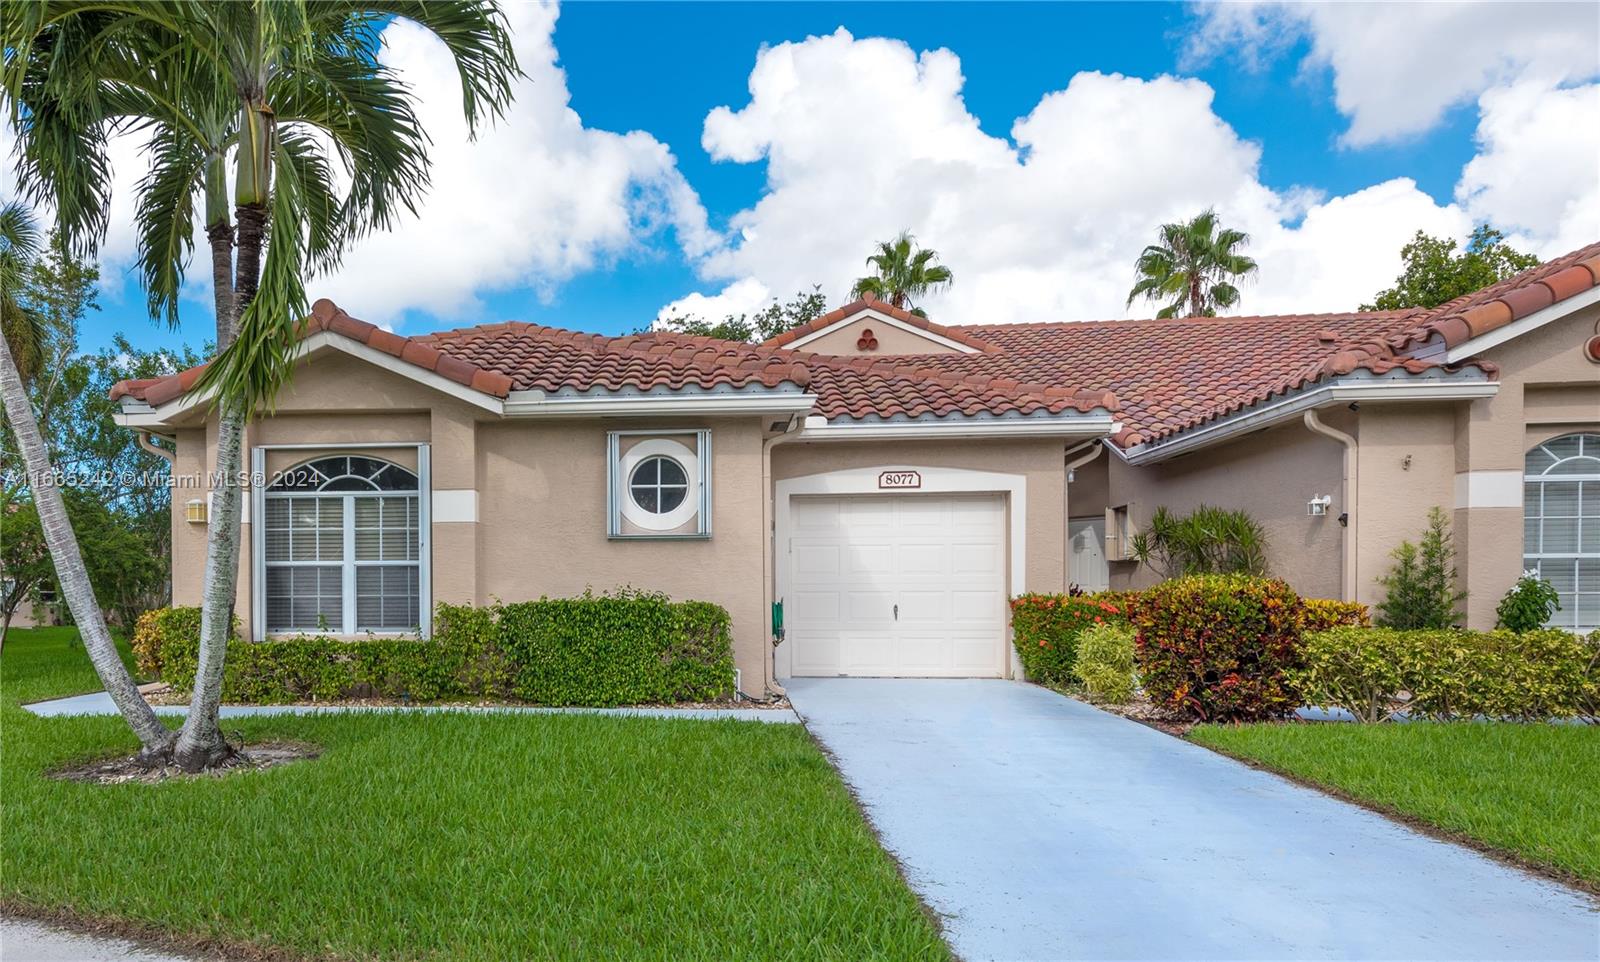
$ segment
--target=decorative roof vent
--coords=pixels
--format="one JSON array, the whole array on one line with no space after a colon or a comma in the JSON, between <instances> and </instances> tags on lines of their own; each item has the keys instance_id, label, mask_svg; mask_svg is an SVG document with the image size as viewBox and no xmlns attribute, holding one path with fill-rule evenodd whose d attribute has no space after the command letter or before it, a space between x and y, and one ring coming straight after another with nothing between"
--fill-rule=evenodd
<instances>
[{"instance_id":1,"label":"decorative roof vent","mask_svg":"<svg viewBox=\"0 0 1600 962\"><path fill-rule=\"evenodd\" d=\"M863 351L872 351L877 350L879 346L879 342L871 328L864 328L861 333L856 343L857 349Z\"/></svg>"}]
</instances>

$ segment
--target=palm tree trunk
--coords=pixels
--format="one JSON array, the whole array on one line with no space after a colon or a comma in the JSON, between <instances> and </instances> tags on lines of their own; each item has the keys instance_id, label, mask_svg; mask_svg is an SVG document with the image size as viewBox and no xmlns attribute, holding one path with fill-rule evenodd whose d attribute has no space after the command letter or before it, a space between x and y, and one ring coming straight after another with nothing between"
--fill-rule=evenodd
<instances>
[{"instance_id":1,"label":"palm tree trunk","mask_svg":"<svg viewBox=\"0 0 1600 962\"><path fill-rule=\"evenodd\" d=\"M0 337L0 394L21 450L46 541L55 566L60 587L78 627L92 663L103 685L142 745L141 755L151 761L164 761L172 749L174 737L145 702L120 657L96 599L59 489L53 482L49 457L28 397L8 345Z\"/></svg>"},{"instance_id":2,"label":"palm tree trunk","mask_svg":"<svg viewBox=\"0 0 1600 962\"><path fill-rule=\"evenodd\" d=\"M243 412L227 405L219 418L214 474L220 486L213 490L203 582L202 613L196 675L189 709L174 752L175 762L187 771L198 771L224 761L234 753L220 731L219 716L228 640L232 632L240 547L242 501L238 484L242 466ZM240 309L234 275L235 232L228 218L225 162L220 155L210 159L206 176L208 234L211 250L218 353L236 340Z\"/></svg>"},{"instance_id":3,"label":"palm tree trunk","mask_svg":"<svg viewBox=\"0 0 1600 962\"><path fill-rule=\"evenodd\" d=\"M1200 277L1197 272L1191 272L1189 283L1190 290L1189 297L1191 317L1201 317L1204 307Z\"/></svg>"}]
</instances>

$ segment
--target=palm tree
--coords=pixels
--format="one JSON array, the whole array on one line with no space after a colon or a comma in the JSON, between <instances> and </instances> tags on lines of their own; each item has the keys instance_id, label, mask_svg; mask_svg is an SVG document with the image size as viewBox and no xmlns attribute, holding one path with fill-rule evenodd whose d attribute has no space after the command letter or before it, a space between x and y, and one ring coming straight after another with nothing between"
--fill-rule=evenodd
<instances>
[{"instance_id":1,"label":"palm tree","mask_svg":"<svg viewBox=\"0 0 1600 962\"><path fill-rule=\"evenodd\" d=\"M214 393L218 416L216 478L209 523L198 670L190 710L174 750L175 762L189 771L218 764L232 753L216 722L238 575L243 428L250 413L268 407L290 374L306 302L305 275L334 267L349 244L371 230L393 226L401 210L414 210L428 184L427 142L405 84L378 60L381 28L394 17L413 21L440 37L456 62L469 128L505 110L518 69L503 16L492 0L203 0L118 0L89 4L44 0L14 12L2 36L7 57L4 79L21 148L18 180L33 198L53 201L67 242L91 251L105 235L110 180L106 149L112 133L133 130L147 134L152 170L138 185L139 260L152 317L176 324L178 291L191 250L198 196L210 252L219 353L196 390ZM333 171L337 162L346 182L341 189Z\"/></svg>"},{"instance_id":2,"label":"palm tree","mask_svg":"<svg viewBox=\"0 0 1600 962\"><path fill-rule=\"evenodd\" d=\"M1160 243L1146 247L1136 262L1137 281L1127 298L1128 307L1140 298L1168 302L1156 315L1163 320L1183 316L1215 316L1219 308L1234 307L1241 296L1231 280L1256 272L1256 261L1238 252L1249 242L1248 234L1232 229L1218 229L1218 219L1214 210L1208 208L1189 222L1164 224L1160 229Z\"/></svg>"},{"instance_id":3,"label":"palm tree","mask_svg":"<svg viewBox=\"0 0 1600 962\"><path fill-rule=\"evenodd\" d=\"M905 230L894 240L880 243L877 252L867 258L866 262L876 273L856 280L851 293L852 299L870 295L896 307L922 316L922 311L914 306L914 301L927 293L948 287L953 281L953 274L947 267L936 263L939 255L932 249L919 248L913 235Z\"/></svg>"},{"instance_id":4,"label":"palm tree","mask_svg":"<svg viewBox=\"0 0 1600 962\"><path fill-rule=\"evenodd\" d=\"M12 344L27 344L42 331L42 319L16 297L26 263L38 253L38 233L26 209L15 203L0 208L0 334L0 396L19 447L47 545L57 571L59 585L101 682L141 742L143 754L158 759L170 751L174 738L140 695L117 650L92 587L60 491L52 475L51 462L30 401L19 360L23 349L14 353Z\"/></svg>"}]
</instances>

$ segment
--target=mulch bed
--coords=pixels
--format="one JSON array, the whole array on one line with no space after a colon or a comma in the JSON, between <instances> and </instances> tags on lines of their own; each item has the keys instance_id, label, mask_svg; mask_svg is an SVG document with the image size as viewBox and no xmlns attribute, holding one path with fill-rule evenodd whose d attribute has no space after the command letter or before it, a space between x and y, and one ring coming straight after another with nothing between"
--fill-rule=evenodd
<instances>
[{"instance_id":1,"label":"mulch bed","mask_svg":"<svg viewBox=\"0 0 1600 962\"><path fill-rule=\"evenodd\" d=\"M245 746L229 761L218 767L198 773L188 773L174 766L150 767L136 756L121 756L77 763L56 769L48 773L49 778L106 785L130 783L154 784L170 780L216 778L239 772L260 771L299 761L313 759L322 754L319 747L302 743L285 741L268 741Z\"/></svg>"}]
</instances>

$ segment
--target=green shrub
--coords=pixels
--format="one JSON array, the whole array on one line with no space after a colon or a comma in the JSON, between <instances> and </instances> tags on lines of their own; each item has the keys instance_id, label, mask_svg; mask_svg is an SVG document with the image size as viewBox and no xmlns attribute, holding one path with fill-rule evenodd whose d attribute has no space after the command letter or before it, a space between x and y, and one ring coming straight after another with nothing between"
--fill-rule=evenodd
<instances>
[{"instance_id":1,"label":"green shrub","mask_svg":"<svg viewBox=\"0 0 1600 962\"><path fill-rule=\"evenodd\" d=\"M1205 574L1241 573L1262 576L1267 570L1267 538L1262 528L1247 512L1200 505L1187 515L1176 515L1163 506L1158 506L1144 529L1133 536L1130 547L1134 559L1154 569L1166 578Z\"/></svg>"},{"instance_id":2,"label":"green shrub","mask_svg":"<svg viewBox=\"0 0 1600 962\"><path fill-rule=\"evenodd\" d=\"M253 642L230 639L221 697L228 702L262 704L368 698L425 702L446 699L515 697L550 705L612 705L632 703L714 700L733 694L732 622L722 607L704 602L671 603L665 596L630 592L615 597L594 596L481 607L439 605L433 639L382 638L348 641L318 635ZM197 667L199 608L171 608L148 613L139 620L140 664L158 668L162 678L180 692L191 691Z\"/></svg>"},{"instance_id":3,"label":"green shrub","mask_svg":"<svg viewBox=\"0 0 1600 962\"><path fill-rule=\"evenodd\" d=\"M1346 709L1363 722L1381 721L1402 710L1413 717L1447 720L1480 717L1527 720L1600 715L1600 634L1586 639L1565 631L1542 630L1518 634L1506 631L1478 632L1450 629L1405 630L1344 628L1307 636L1303 667L1294 678L1308 703Z\"/></svg>"},{"instance_id":4,"label":"green shrub","mask_svg":"<svg viewBox=\"0 0 1600 962\"><path fill-rule=\"evenodd\" d=\"M1559 596L1554 586L1540 577L1537 571L1523 571L1523 573L1497 606L1497 627L1520 633L1537 630L1545 626L1555 611L1560 610Z\"/></svg>"},{"instance_id":5,"label":"green shrub","mask_svg":"<svg viewBox=\"0 0 1600 962\"><path fill-rule=\"evenodd\" d=\"M1309 599L1303 599L1305 610L1302 625L1302 632L1324 631L1339 627L1365 627L1371 624L1368 607L1358 602L1324 599Z\"/></svg>"},{"instance_id":6,"label":"green shrub","mask_svg":"<svg viewBox=\"0 0 1600 962\"><path fill-rule=\"evenodd\" d=\"M1283 581L1240 575L1204 575L1166 582L1142 593L1132 616L1137 633L1135 653L1142 686L1155 704L1201 720L1249 720L1282 717L1300 704L1286 673L1300 666L1300 631L1305 605Z\"/></svg>"},{"instance_id":7,"label":"green shrub","mask_svg":"<svg viewBox=\"0 0 1600 962\"><path fill-rule=\"evenodd\" d=\"M1467 593L1455 589L1456 575L1453 540L1444 512L1436 506L1429 510L1428 524L1419 546L1405 540L1390 554L1395 562L1389 573L1377 580L1386 588L1386 597L1379 605L1378 625L1400 629L1447 628L1456 625L1463 619L1458 606Z\"/></svg>"},{"instance_id":8,"label":"green shrub","mask_svg":"<svg viewBox=\"0 0 1600 962\"><path fill-rule=\"evenodd\" d=\"M1077 651L1074 671L1083 683L1091 700L1122 705L1131 699L1135 686L1134 630L1125 624L1099 623L1082 632L1077 639Z\"/></svg>"},{"instance_id":9,"label":"green shrub","mask_svg":"<svg viewBox=\"0 0 1600 962\"><path fill-rule=\"evenodd\" d=\"M1078 680L1075 671L1078 637L1087 629L1101 623L1127 623L1126 608L1101 595L1064 595L1026 594L1014 598L1010 601L1014 645L1028 679L1044 684L1062 685Z\"/></svg>"}]
</instances>

